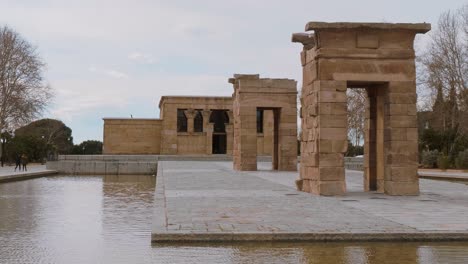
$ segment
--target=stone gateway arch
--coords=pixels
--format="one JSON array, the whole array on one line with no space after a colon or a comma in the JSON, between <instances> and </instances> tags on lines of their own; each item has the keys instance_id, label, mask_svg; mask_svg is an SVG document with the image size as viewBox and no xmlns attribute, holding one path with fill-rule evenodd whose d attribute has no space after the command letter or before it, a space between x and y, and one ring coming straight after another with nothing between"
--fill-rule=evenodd
<instances>
[{"instance_id":1,"label":"stone gateway arch","mask_svg":"<svg viewBox=\"0 0 468 264\"><path fill-rule=\"evenodd\" d=\"M304 47L301 53L301 63L303 67L303 86L301 96L301 112L302 123L300 177L298 187L303 191L323 195L342 195L346 192L344 161L344 154L347 150L347 99L346 92L348 88L365 88L367 92L365 135L364 185L366 191L375 191L392 195L419 195L418 166L418 137L416 107L416 82L414 40L416 34L429 32L431 24L341 23L309 22L306 26L306 31L315 31L311 34L303 33L293 34L292 41L302 43Z\"/></svg>"}]
</instances>

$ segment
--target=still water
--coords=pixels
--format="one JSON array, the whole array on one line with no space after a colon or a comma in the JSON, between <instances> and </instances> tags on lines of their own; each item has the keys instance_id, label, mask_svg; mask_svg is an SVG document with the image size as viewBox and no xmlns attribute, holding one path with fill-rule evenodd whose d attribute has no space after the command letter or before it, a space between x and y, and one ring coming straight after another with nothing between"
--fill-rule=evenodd
<instances>
[{"instance_id":1,"label":"still water","mask_svg":"<svg viewBox=\"0 0 468 264\"><path fill-rule=\"evenodd\" d=\"M232 244L160 245L150 244L153 195L155 187L155 178L150 176L58 176L18 182L0 184L0 263L240 263L468 263L468 243L268 243Z\"/></svg>"}]
</instances>

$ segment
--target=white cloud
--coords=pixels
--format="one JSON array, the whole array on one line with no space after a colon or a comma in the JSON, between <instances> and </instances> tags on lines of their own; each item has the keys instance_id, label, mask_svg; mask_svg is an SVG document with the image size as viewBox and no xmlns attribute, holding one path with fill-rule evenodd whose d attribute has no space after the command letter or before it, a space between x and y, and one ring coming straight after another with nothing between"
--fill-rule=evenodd
<instances>
[{"instance_id":1,"label":"white cloud","mask_svg":"<svg viewBox=\"0 0 468 264\"><path fill-rule=\"evenodd\" d=\"M104 75L114 78L119 79L128 79L129 77L129 75L123 72L117 70L111 69L102 69L92 66L88 68L89 71L93 73Z\"/></svg>"},{"instance_id":2,"label":"white cloud","mask_svg":"<svg viewBox=\"0 0 468 264\"><path fill-rule=\"evenodd\" d=\"M138 62L139 63L149 64L153 64L155 61L152 55L150 54L142 53L138 52L134 52L130 54L129 53L128 58L129 60Z\"/></svg>"},{"instance_id":3,"label":"white cloud","mask_svg":"<svg viewBox=\"0 0 468 264\"><path fill-rule=\"evenodd\" d=\"M109 76L119 79L128 79L129 77L128 75L122 72L114 70L107 70L103 71Z\"/></svg>"}]
</instances>

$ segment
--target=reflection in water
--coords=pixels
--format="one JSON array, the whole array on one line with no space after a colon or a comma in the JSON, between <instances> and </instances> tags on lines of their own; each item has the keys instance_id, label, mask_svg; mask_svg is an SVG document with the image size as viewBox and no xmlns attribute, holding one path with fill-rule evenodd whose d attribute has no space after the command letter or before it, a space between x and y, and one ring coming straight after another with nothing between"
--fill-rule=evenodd
<instances>
[{"instance_id":1,"label":"reflection in water","mask_svg":"<svg viewBox=\"0 0 468 264\"><path fill-rule=\"evenodd\" d=\"M225 244L193 244L189 245L161 244L150 245L153 195L155 187L155 178L151 176L58 176L11 183L0 184L0 263L347 263L468 263L468 243L247 243Z\"/></svg>"}]
</instances>

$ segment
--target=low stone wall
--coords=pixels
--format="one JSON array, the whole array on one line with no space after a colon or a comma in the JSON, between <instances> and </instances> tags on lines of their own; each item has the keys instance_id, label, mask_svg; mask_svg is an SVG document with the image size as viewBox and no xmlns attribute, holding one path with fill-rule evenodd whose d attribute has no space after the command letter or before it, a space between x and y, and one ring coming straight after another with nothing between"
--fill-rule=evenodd
<instances>
[{"instance_id":1,"label":"low stone wall","mask_svg":"<svg viewBox=\"0 0 468 264\"><path fill-rule=\"evenodd\" d=\"M157 165L159 160L164 161L176 160L183 161L232 161L232 156L224 155L60 155L57 161L48 161L45 167L49 170L55 170L65 174L80 175L155 175L157 171ZM345 157L345 168L351 170L363 171L363 158ZM258 156L256 161L263 162L271 162L271 156ZM300 162L300 156L297 161Z\"/></svg>"},{"instance_id":2,"label":"low stone wall","mask_svg":"<svg viewBox=\"0 0 468 264\"><path fill-rule=\"evenodd\" d=\"M77 175L155 175L157 171L157 165L159 160L167 161L171 160L188 161L232 161L232 157L227 155L60 155L57 161L51 161L46 164L47 169L59 171L59 173ZM258 156L258 161L266 162L271 161L271 156Z\"/></svg>"},{"instance_id":3,"label":"low stone wall","mask_svg":"<svg viewBox=\"0 0 468 264\"><path fill-rule=\"evenodd\" d=\"M62 173L76 175L152 175L156 174L158 157L157 155L60 155L58 161L50 162L46 164L47 169L56 170Z\"/></svg>"},{"instance_id":4,"label":"low stone wall","mask_svg":"<svg viewBox=\"0 0 468 264\"><path fill-rule=\"evenodd\" d=\"M361 171L365 170L363 168L364 158L362 157L345 157L345 168L349 170L356 170Z\"/></svg>"}]
</instances>

